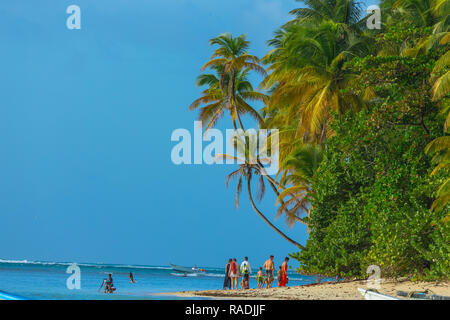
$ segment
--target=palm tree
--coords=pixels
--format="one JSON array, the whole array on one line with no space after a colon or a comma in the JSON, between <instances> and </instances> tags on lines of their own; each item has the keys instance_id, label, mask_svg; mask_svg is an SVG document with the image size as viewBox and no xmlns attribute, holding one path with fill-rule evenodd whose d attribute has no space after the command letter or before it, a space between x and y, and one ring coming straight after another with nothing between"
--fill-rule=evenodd
<instances>
[{"instance_id":1,"label":"palm tree","mask_svg":"<svg viewBox=\"0 0 450 320\"><path fill-rule=\"evenodd\" d=\"M439 170L444 169L450 169L450 136L443 136L438 138L437 138L428 144L425 150L426 153L434 155L433 161L438 164L433 171L431 175L436 174ZM447 205L450 200L450 176L442 184L436 192L437 196L431 208L433 210L440 211ZM446 121L446 126L450 121L450 114L449 112ZM447 129L447 126L444 128Z\"/></svg>"},{"instance_id":2,"label":"palm tree","mask_svg":"<svg viewBox=\"0 0 450 320\"><path fill-rule=\"evenodd\" d=\"M239 206L239 200L244 180L247 182L247 190L250 202L254 211L276 232L283 237L283 238L299 248L303 248L303 246L285 234L279 229L259 210L254 201L252 193L252 181L254 176L257 180L257 196L260 201L264 197L265 191L264 175L261 170L261 164L267 164L271 159L260 157L258 150L257 136L253 135L247 136L247 139L235 135L233 138L233 144L237 153L237 156L231 155L217 155L217 158L228 159L234 160L240 163L239 168L231 173L226 178L226 187L228 187L230 180L238 179L237 185L235 203L237 209Z\"/></svg>"},{"instance_id":3,"label":"palm tree","mask_svg":"<svg viewBox=\"0 0 450 320\"><path fill-rule=\"evenodd\" d=\"M446 0L385 0L381 3L384 19L387 26L393 25L394 26L402 25L411 28L409 27L419 28L401 43L396 45L390 43L389 47L384 48L379 53L385 55L399 55L416 56L421 52L425 52L441 44L450 40L450 2ZM431 28L431 33L426 30Z\"/></svg>"},{"instance_id":4,"label":"palm tree","mask_svg":"<svg viewBox=\"0 0 450 320\"><path fill-rule=\"evenodd\" d=\"M266 75L265 69L260 66L258 57L248 54L249 41L246 40L245 34L235 38L229 33L226 33L210 40L210 44L219 46L214 52L209 61L202 67L202 71L210 67L215 67L222 72L219 77L219 87L224 93L226 92L228 108L230 110L234 125L236 120L237 120L241 129L244 129L241 119L239 109L239 102L236 95L236 79L238 75L243 69L252 70L264 76Z\"/></svg>"},{"instance_id":5,"label":"palm tree","mask_svg":"<svg viewBox=\"0 0 450 320\"><path fill-rule=\"evenodd\" d=\"M233 87L234 91L234 97L237 107L232 106L229 102L229 92L221 90L220 83L220 77L223 76L223 80L224 86L228 86L230 78L227 74L223 75L223 67L219 65L212 67L216 74L203 74L199 75L196 82L198 86L208 86L203 92L201 97L197 99L190 105L189 110L195 110L203 105L200 109L199 118L205 126L205 132L209 129L215 126L216 122L227 112L232 116L234 128L237 129L234 116L236 109L238 114L248 114L255 119L258 123L262 123L262 119L258 112L247 103L253 101L266 101L268 97L264 94L260 92L254 91L253 87L247 77L250 69L246 68L237 73L235 79L235 83Z\"/></svg>"},{"instance_id":6,"label":"palm tree","mask_svg":"<svg viewBox=\"0 0 450 320\"><path fill-rule=\"evenodd\" d=\"M312 208L310 204L312 192L311 190L313 178L323 158L323 151L321 145L303 145L292 153L281 165L281 172L283 172L280 183L283 189L276 201L281 204L277 212L277 216L281 215L285 210L287 219L287 223L291 225L300 219L307 225L309 231L309 223L310 213ZM306 213L307 219L301 218L299 216ZM286 196L289 199L285 200Z\"/></svg>"},{"instance_id":7,"label":"palm tree","mask_svg":"<svg viewBox=\"0 0 450 320\"><path fill-rule=\"evenodd\" d=\"M356 75L344 68L344 63L353 57L361 55L367 48L364 41L351 37L347 40L341 38L339 27L336 23L328 21L322 23L316 27L300 26L292 26L280 31L270 44L276 47L263 58L264 63L270 64L269 70L273 72L263 80L262 87L273 90L266 107L266 114L274 114L273 118L266 118L266 126L283 123L288 127L296 125L297 130L294 138L302 137L304 141L316 141L320 143L324 142L329 132L328 121L330 117L330 111L340 113L350 108L357 110L364 106L363 100L349 89L349 85Z\"/></svg>"},{"instance_id":8,"label":"palm tree","mask_svg":"<svg viewBox=\"0 0 450 320\"><path fill-rule=\"evenodd\" d=\"M431 81L433 82L433 100L438 101L444 98L449 94L450 90L450 49L438 59L433 70L433 74L438 75L437 77L432 77ZM447 44L446 40L443 44ZM447 41L450 42L450 37Z\"/></svg>"},{"instance_id":9,"label":"palm tree","mask_svg":"<svg viewBox=\"0 0 450 320\"><path fill-rule=\"evenodd\" d=\"M362 8L360 2L352 0L296 0L304 3L307 7L291 10L290 14L294 15L296 18L288 23L287 25L294 24L311 24L309 23L319 24L324 21L331 21L340 24L344 29L351 30L355 30L361 28L361 16Z\"/></svg>"}]
</instances>

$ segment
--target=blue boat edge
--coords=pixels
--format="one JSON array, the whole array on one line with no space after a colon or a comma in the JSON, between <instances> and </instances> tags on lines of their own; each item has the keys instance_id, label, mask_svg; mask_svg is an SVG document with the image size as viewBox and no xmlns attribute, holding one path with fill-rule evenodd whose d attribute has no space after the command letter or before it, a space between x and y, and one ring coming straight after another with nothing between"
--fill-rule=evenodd
<instances>
[{"instance_id":1,"label":"blue boat edge","mask_svg":"<svg viewBox=\"0 0 450 320\"><path fill-rule=\"evenodd\" d=\"M0 300L28 300L30 299L17 295L8 293L0 290Z\"/></svg>"}]
</instances>

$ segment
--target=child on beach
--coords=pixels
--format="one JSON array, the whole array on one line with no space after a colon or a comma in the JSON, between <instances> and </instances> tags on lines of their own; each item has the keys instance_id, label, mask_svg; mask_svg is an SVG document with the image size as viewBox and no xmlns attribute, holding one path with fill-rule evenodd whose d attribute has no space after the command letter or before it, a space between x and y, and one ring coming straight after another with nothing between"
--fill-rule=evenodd
<instances>
[{"instance_id":1,"label":"child on beach","mask_svg":"<svg viewBox=\"0 0 450 320\"><path fill-rule=\"evenodd\" d=\"M242 283L242 289L249 289L249 274L248 270L245 270L244 273Z\"/></svg>"},{"instance_id":2,"label":"child on beach","mask_svg":"<svg viewBox=\"0 0 450 320\"><path fill-rule=\"evenodd\" d=\"M271 283L270 278L268 273L266 273L264 277L264 282L263 287L265 284L266 288L267 289L269 288Z\"/></svg>"},{"instance_id":3,"label":"child on beach","mask_svg":"<svg viewBox=\"0 0 450 320\"><path fill-rule=\"evenodd\" d=\"M262 267L260 267L258 272L257 275L257 288L262 288L264 284L263 282L264 280L263 272L262 271Z\"/></svg>"}]
</instances>

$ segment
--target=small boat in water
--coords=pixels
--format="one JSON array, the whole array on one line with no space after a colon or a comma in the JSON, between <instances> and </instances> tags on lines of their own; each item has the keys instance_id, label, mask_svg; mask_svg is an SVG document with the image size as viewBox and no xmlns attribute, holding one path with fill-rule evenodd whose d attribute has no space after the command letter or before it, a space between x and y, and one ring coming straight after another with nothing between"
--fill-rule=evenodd
<instances>
[{"instance_id":1,"label":"small boat in water","mask_svg":"<svg viewBox=\"0 0 450 320\"><path fill-rule=\"evenodd\" d=\"M358 291L362 294L366 301L367 300L401 300L401 299L391 296L377 292L373 290L369 289L358 288Z\"/></svg>"},{"instance_id":2,"label":"small boat in water","mask_svg":"<svg viewBox=\"0 0 450 320\"><path fill-rule=\"evenodd\" d=\"M175 271L178 272L186 274L184 275L191 274L195 274L207 272L205 270L197 268L195 266L191 268L172 264L170 263L171 268Z\"/></svg>"}]
</instances>

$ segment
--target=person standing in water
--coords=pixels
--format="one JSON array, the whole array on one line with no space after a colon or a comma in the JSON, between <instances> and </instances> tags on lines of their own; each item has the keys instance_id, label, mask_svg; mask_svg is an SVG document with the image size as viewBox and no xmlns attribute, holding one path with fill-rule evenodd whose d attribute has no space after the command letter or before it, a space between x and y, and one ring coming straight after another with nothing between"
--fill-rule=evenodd
<instances>
[{"instance_id":1,"label":"person standing in water","mask_svg":"<svg viewBox=\"0 0 450 320\"><path fill-rule=\"evenodd\" d=\"M135 280L132 272L130 272L129 277L130 283L135 283L138 281Z\"/></svg>"},{"instance_id":2,"label":"person standing in water","mask_svg":"<svg viewBox=\"0 0 450 320\"><path fill-rule=\"evenodd\" d=\"M226 290L226 288L231 289L231 279L229 275L230 275L230 268L232 260L231 258L230 258L227 263L225 269L225 277L224 281L223 290Z\"/></svg>"},{"instance_id":3,"label":"person standing in water","mask_svg":"<svg viewBox=\"0 0 450 320\"><path fill-rule=\"evenodd\" d=\"M289 258L287 257L286 256L285 260L282 265L281 270L282 274L281 275L281 281L280 285L281 287L285 287L288 282L287 273L288 268L288 264Z\"/></svg>"}]
</instances>

